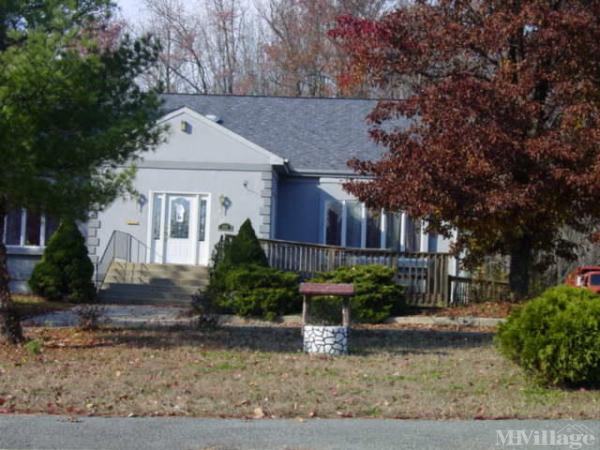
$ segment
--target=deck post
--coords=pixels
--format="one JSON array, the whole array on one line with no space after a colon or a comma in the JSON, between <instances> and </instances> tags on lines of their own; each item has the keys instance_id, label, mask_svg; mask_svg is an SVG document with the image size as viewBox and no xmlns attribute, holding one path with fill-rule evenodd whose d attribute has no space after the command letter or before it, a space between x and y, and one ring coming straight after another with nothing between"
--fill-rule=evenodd
<instances>
[{"instance_id":1,"label":"deck post","mask_svg":"<svg viewBox=\"0 0 600 450\"><path fill-rule=\"evenodd\" d=\"M310 320L310 297L307 295L303 295L302 316L302 322L303 326L307 325Z\"/></svg>"},{"instance_id":2,"label":"deck post","mask_svg":"<svg viewBox=\"0 0 600 450\"><path fill-rule=\"evenodd\" d=\"M350 303L348 298L344 296L342 304L342 324L345 328L350 326Z\"/></svg>"}]
</instances>

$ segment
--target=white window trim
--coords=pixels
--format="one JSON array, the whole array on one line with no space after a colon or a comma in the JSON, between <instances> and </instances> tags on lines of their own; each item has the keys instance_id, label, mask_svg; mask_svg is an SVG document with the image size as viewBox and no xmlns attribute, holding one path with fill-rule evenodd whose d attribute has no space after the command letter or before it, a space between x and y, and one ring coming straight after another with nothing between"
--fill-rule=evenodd
<instances>
[{"instance_id":1,"label":"white window trim","mask_svg":"<svg viewBox=\"0 0 600 450\"><path fill-rule=\"evenodd\" d=\"M34 250L39 249L43 249L47 246L46 237L46 214L40 214L40 245L26 245L27 217L27 210L23 208L21 210L21 217L20 230L19 243L18 245L12 244L5 244L7 250L30 249ZM8 222L5 215L4 227L0 236L2 242L6 242L6 238L8 227Z\"/></svg>"},{"instance_id":2,"label":"white window trim","mask_svg":"<svg viewBox=\"0 0 600 450\"><path fill-rule=\"evenodd\" d=\"M382 207L380 214L381 214L381 222L380 243L380 247L385 250L387 242L387 230L388 224L387 215Z\"/></svg>"},{"instance_id":3,"label":"white window trim","mask_svg":"<svg viewBox=\"0 0 600 450\"><path fill-rule=\"evenodd\" d=\"M25 243L26 241L26 233L27 229L26 227L27 213L25 209L21 209L20 237L20 241L19 246L22 247L26 247Z\"/></svg>"},{"instance_id":4,"label":"white window trim","mask_svg":"<svg viewBox=\"0 0 600 450\"><path fill-rule=\"evenodd\" d=\"M407 216L405 212L401 213L400 235L400 251L404 252L405 250L406 252L406 226Z\"/></svg>"},{"instance_id":5,"label":"white window trim","mask_svg":"<svg viewBox=\"0 0 600 450\"><path fill-rule=\"evenodd\" d=\"M367 232L367 209L364 203L361 203L361 248L364 249L366 248Z\"/></svg>"}]
</instances>

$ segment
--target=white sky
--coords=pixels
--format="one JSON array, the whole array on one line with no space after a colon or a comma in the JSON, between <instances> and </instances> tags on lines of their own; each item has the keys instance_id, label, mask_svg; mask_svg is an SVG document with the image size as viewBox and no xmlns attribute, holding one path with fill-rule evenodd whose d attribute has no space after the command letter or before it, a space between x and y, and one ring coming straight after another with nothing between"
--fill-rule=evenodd
<instances>
[{"instance_id":1,"label":"white sky","mask_svg":"<svg viewBox=\"0 0 600 450\"><path fill-rule=\"evenodd\" d=\"M143 0L116 0L116 4L120 7L124 18L133 25L138 25L143 19L145 14L146 8Z\"/></svg>"}]
</instances>

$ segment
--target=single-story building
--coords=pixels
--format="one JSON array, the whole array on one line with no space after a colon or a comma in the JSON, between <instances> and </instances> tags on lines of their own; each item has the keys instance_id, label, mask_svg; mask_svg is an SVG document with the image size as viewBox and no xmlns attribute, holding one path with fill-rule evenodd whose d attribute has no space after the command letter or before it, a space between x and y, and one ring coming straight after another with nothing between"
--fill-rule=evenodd
<instances>
[{"instance_id":1,"label":"single-story building","mask_svg":"<svg viewBox=\"0 0 600 450\"><path fill-rule=\"evenodd\" d=\"M146 262L167 264L208 265L214 246L224 233L235 233L245 219L250 218L259 237L265 238L363 248L385 248L410 251L448 252L449 242L440 236L426 233L420 225L400 212L371 211L344 190L342 184L354 175L346 164L351 158L376 159L385 151L370 140L365 118L376 105L375 100L169 94L164 96L164 115L160 122L168 125L166 140L154 151L145 153L137 165L135 187L140 196L130 199L119 199L88 222L85 229L90 256L95 261L102 257L115 230L127 233L140 243ZM44 244L56 225L52 219L16 210L9 215L3 234L9 253L9 264L15 290L23 290L32 268L43 251Z\"/></svg>"}]
</instances>

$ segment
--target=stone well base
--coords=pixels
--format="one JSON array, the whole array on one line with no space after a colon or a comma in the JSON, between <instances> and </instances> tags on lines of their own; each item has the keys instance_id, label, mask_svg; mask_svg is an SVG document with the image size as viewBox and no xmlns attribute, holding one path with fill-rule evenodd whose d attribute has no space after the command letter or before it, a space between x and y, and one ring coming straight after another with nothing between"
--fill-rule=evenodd
<instances>
[{"instance_id":1,"label":"stone well base","mask_svg":"<svg viewBox=\"0 0 600 450\"><path fill-rule=\"evenodd\" d=\"M308 353L315 353L331 355L343 355L348 353L348 328L341 326L321 326L307 325L303 327L304 351Z\"/></svg>"}]
</instances>

